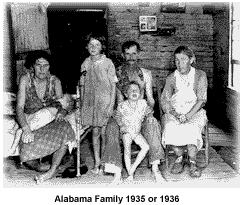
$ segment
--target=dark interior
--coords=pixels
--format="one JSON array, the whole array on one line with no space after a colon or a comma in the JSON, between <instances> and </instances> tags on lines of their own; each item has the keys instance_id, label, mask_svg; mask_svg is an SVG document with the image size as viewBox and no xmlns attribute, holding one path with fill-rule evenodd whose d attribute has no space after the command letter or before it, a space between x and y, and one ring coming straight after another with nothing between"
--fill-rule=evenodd
<instances>
[{"instance_id":1,"label":"dark interior","mask_svg":"<svg viewBox=\"0 0 242 205\"><path fill-rule=\"evenodd\" d=\"M47 13L48 19L48 26L49 44L51 53L53 60L51 70L52 68L52 73L59 77L62 83L63 88L63 92L67 92L72 94L76 93L76 87L80 73L81 63L89 56L88 52L86 48L87 43L86 39L89 33L95 31L102 32L107 38L107 32L106 19L104 18L105 12L105 8L95 9L84 8L80 9L76 7L74 8L63 8L59 6L53 6L48 9Z\"/></svg>"}]
</instances>

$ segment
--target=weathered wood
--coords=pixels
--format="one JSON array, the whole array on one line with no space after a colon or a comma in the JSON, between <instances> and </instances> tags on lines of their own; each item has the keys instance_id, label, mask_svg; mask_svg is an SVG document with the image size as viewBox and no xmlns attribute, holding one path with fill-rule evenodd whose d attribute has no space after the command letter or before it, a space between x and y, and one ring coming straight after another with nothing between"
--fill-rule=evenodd
<instances>
[{"instance_id":1,"label":"weathered wood","mask_svg":"<svg viewBox=\"0 0 242 205\"><path fill-rule=\"evenodd\" d=\"M15 38L15 52L18 53L24 52L32 50L44 49L48 49L49 45L48 44L47 19L47 14L42 12L39 7L39 3L16 3L11 6L12 22Z\"/></svg>"}]
</instances>

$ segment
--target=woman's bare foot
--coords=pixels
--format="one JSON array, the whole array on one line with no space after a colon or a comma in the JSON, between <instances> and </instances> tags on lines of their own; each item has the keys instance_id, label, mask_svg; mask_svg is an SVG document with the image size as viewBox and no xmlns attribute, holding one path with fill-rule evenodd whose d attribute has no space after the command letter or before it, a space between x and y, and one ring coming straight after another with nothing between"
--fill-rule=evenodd
<instances>
[{"instance_id":1,"label":"woman's bare foot","mask_svg":"<svg viewBox=\"0 0 242 205\"><path fill-rule=\"evenodd\" d=\"M50 171L48 172L47 172L38 176L35 176L34 179L36 181L37 185L38 185L44 182L45 181L46 181L51 178L53 177L53 173Z\"/></svg>"}]
</instances>

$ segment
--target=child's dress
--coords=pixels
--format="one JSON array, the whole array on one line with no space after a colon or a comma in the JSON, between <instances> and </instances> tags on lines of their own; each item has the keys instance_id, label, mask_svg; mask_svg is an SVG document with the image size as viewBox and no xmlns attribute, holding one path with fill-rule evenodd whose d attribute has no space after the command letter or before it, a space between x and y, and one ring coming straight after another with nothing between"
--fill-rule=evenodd
<instances>
[{"instance_id":1,"label":"child's dress","mask_svg":"<svg viewBox=\"0 0 242 205\"><path fill-rule=\"evenodd\" d=\"M97 126L101 127L107 124L108 118L106 116L107 109L111 102L111 94L112 84L118 82L114 65L111 60L104 55L101 55L100 59L93 61L90 57L85 60L81 67L81 71L87 71L86 75L83 81L81 79L81 83L84 87L84 94L83 104L81 112L81 119L84 126Z\"/></svg>"},{"instance_id":2,"label":"child's dress","mask_svg":"<svg viewBox=\"0 0 242 205\"><path fill-rule=\"evenodd\" d=\"M132 140L135 140L135 137L140 133L141 129L141 125L143 121L145 116L146 116L153 111L151 109L148 105L146 101L147 100L141 99L137 101L137 107L134 109L131 107L128 100L121 102L118 106L116 117L117 121L121 128L122 133L123 132L126 132L130 134L132 138Z\"/></svg>"}]
</instances>

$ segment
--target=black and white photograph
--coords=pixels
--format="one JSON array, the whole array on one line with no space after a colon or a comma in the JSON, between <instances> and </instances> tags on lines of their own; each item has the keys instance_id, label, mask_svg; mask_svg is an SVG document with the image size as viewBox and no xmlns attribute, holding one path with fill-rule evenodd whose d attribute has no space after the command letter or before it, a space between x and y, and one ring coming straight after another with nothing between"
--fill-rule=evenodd
<instances>
[{"instance_id":1,"label":"black and white photograph","mask_svg":"<svg viewBox=\"0 0 242 205\"><path fill-rule=\"evenodd\" d=\"M157 31L157 17L155 16L141 16L139 17L140 25L140 31Z\"/></svg>"},{"instance_id":2,"label":"black and white photograph","mask_svg":"<svg viewBox=\"0 0 242 205\"><path fill-rule=\"evenodd\" d=\"M234 2L117 2L3 2L3 119L2 123L3 183L3 192L8 194L8 204L11 197L22 204L34 203L28 195L47 204L61 202L105 203L130 204L135 203L152 204L159 203L194 204L201 200L203 204L224 203L239 204L240 174L240 2ZM211 191L193 188L212 188Z\"/></svg>"}]
</instances>

